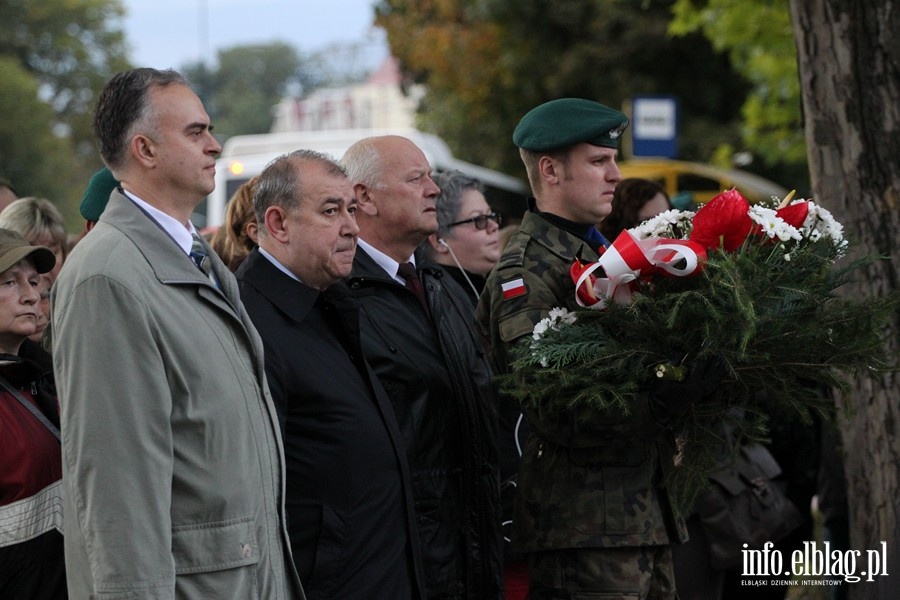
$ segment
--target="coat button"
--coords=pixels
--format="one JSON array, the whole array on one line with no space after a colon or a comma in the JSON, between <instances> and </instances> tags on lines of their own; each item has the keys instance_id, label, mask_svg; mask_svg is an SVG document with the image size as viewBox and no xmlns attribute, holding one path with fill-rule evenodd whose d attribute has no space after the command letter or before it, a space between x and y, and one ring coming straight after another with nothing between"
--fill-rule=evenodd
<instances>
[{"instance_id":1,"label":"coat button","mask_svg":"<svg viewBox=\"0 0 900 600\"><path fill-rule=\"evenodd\" d=\"M241 552L243 557L246 558L250 558L252 555L252 548L250 544L243 544L241 547Z\"/></svg>"}]
</instances>

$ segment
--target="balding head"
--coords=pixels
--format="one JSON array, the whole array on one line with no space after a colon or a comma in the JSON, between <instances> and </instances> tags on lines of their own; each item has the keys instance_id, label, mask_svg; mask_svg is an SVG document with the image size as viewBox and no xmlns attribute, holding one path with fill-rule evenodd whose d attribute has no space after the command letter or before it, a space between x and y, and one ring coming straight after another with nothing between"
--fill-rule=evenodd
<instances>
[{"instance_id":1,"label":"balding head","mask_svg":"<svg viewBox=\"0 0 900 600\"><path fill-rule=\"evenodd\" d=\"M438 229L434 203L440 191L431 176L431 167L423 152L409 139L399 136L380 136L362 139L349 148L342 159L350 178L359 207L357 215L361 238L378 249L399 262L406 262L419 244Z\"/></svg>"}]
</instances>

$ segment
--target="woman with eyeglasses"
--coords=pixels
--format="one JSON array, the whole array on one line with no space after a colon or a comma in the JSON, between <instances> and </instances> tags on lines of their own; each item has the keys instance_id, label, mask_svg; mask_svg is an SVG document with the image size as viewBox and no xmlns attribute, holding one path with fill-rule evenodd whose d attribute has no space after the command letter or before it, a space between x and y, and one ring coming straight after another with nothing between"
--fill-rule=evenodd
<instances>
[{"instance_id":1,"label":"woman with eyeglasses","mask_svg":"<svg viewBox=\"0 0 900 600\"><path fill-rule=\"evenodd\" d=\"M469 293L474 307L477 303L487 275L500 257L499 233L501 217L491 209L484 196L484 186L480 181L456 170L437 173L433 178L441 192L436 204L438 225L438 231L428 237L425 246L430 258L439 264Z\"/></svg>"}]
</instances>

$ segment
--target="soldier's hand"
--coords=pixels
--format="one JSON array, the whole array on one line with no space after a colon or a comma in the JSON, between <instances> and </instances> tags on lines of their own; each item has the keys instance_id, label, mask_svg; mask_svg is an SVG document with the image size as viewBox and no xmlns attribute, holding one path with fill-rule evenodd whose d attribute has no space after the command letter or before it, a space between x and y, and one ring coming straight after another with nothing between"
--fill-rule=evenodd
<instances>
[{"instance_id":1,"label":"soldier's hand","mask_svg":"<svg viewBox=\"0 0 900 600\"><path fill-rule=\"evenodd\" d=\"M665 428L673 427L688 414L693 403L702 401L713 395L721 384L727 372L727 365L721 357L695 359L690 365L681 379L659 378L652 383L648 391L651 412L658 423Z\"/></svg>"}]
</instances>

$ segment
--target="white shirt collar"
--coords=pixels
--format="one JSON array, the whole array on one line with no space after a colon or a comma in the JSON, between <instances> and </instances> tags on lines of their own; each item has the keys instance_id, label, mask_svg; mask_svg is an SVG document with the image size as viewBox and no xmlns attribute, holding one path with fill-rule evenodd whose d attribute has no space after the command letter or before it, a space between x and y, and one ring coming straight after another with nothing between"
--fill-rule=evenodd
<instances>
[{"instance_id":1,"label":"white shirt collar","mask_svg":"<svg viewBox=\"0 0 900 600\"><path fill-rule=\"evenodd\" d=\"M377 264L383 268L385 272L398 282L405 285L406 281L398 273L399 263L395 260L366 242L362 238L358 238L357 243ZM415 266L415 260L414 255L411 255L408 261Z\"/></svg>"},{"instance_id":2,"label":"white shirt collar","mask_svg":"<svg viewBox=\"0 0 900 600\"><path fill-rule=\"evenodd\" d=\"M151 216L176 242L186 255L190 254L193 241L193 234L197 233L193 224L189 221L187 227L176 219L144 201L132 193L123 189L126 196Z\"/></svg>"},{"instance_id":3,"label":"white shirt collar","mask_svg":"<svg viewBox=\"0 0 900 600\"><path fill-rule=\"evenodd\" d=\"M301 279L297 276L279 261L271 254L261 247L258 247L259 253L263 256L273 264L277 268L288 276L297 281L303 283Z\"/></svg>"}]
</instances>

